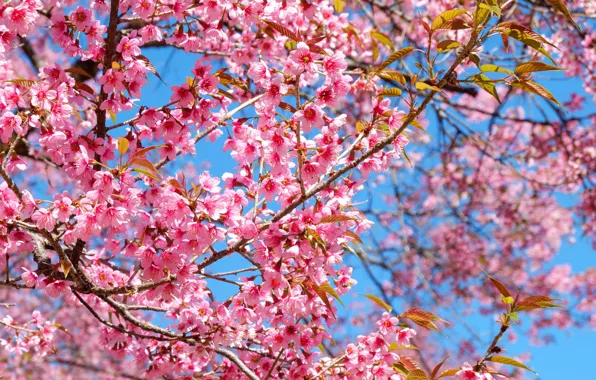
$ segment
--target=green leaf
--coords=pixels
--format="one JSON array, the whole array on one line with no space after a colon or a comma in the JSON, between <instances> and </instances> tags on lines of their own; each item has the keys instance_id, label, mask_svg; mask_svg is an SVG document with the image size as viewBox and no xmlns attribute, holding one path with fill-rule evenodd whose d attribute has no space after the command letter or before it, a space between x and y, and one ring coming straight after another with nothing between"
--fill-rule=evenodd
<instances>
[{"instance_id":1,"label":"green leaf","mask_svg":"<svg viewBox=\"0 0 596 380\"><path fill-rule=\"evenodd\" d=\"M311 282L311 286L315 292L323 302L332 315L335 317L331 304L324 289L323 289L313 282Z\"/></svg>"},{"instance_id":2,"label":"green leaf","mask_svg":"<svg viewBox=\"0 0 596 380\"><path fill-rule=\"evenodd\" d=\"M483 3L479 3L478 7L475 12L474 15L474 26L475 30L490 17L491 13L490 7L487 5Z\"/></svg>"},{"instance_id":3,"label":"green leaf","mask_svg":"<svg viewBox=\"0 0 596 380\"><path fill-rule=\"evenodd\" d=\"M405 85L406 81L405 77L401 72L393 70L387 70L383 71L380 71L375 74L381 78L392 81L395 81L401 84L401 85Z\"/></svg>"},{"instance_id":4,"label":"green leaf","mask_svg":"<svg viewBox=\"0 0 596 380\"><path fill-rule=\"evenodd\" d=\"M521 74L536 72L545 71L552 71L565 70L564 68L560 68L556 66L549 65L541 62L527 62L519 65L515 68L514 73L518 75Z\"/></svg>"},{"instance_id":5,"label":"green leaf","mask_svg":"<svg viewBox=\"0 0 596 380\"><path fill-rule=\"evenodd\" d=\"M368 298L380 306L388 312L391 312L392 308L392 307L383 301L383 300L376 296L371 294L361 294L364 296Z\"/></svg>"},{"instance_id":6,"label":"green leaf","mask_svg":"<svg viewBox=\"0 0 596 380\"><path fill-rule=\"evenodd\" d=\"M547 90L544 87L533 81L528 80L526 81L521 80L518 80L511 82L511 85L531 93L538 95L547 99L553 102L562 108L564 108L555 97Z\"/></svg>"},{"instance_id":7,"label":"green leaf","mask_svg":"<svg viewBox=\"0 0 596 380\"><path fill-rule=\"evenodd\" d=\"M416 82L415 84L415 88L420 91L431 90L436 92L440 92L441 90L441 89L435 86L427 84L428 83L422 82Z\"/></svg>"},{"instance_id":8,"label":"green leaf","mask_svg":"<svg viewBox=\"0 0 596 380\"><path fill-rule=\"evenodd\" d=\"M501 299L504 304L513 304L515 300L514 299L513 297L509 296L510 297L506 297L502 295L501 294Z\"/></svg>"},{"instance_id":9,"label":"green leaf","mask_svg":"<svg viewBox=\"0 0 596 380\"><path fill-rule=\"evenodd\" d=\"M128 149L129 147L129 140L124 137L121 137L117 139L117 145L120 155L124 155Z\"/></svg>"},{"instance_id":10,"label":"green leaf","mask_svg":"<svg viewBox=\"0 0 596 380\"><path fill-rule=\"evenodd\" d=\"M424 380L428 379L427 375L424 370L420 369L413 369L415 370L410 371L406 377L406 380Z\"/></svg>"},{"instance_id":11,"label":"green leaf","mask_svg":"<svg viewBox=\"0 0 596 380\"><path fill-rule=\"evenodd\" d=\"M530 29L512 22L507 22L499 24L497 30L500 30L502 34L504 34L519 41L541 53L548 58L551 62L556 63L544 48L542 44L547 44L551 46L554 46L541 36Z\"/></svg>"},{"instance_id":12,"label":"green leaf","mask_svg":"<svg viewBox=\"0 0 596 380\"><path fill-rule=\"evenodd\" d=\"M443 40L437 44L437 50L440 54L441 53L460 47L461 45L460 43L454 40Z\"/></svg>"},{"instance_id":13,"label":"green leaf","mask_svg":"<svg viewBox=\"0 0 596 380\"><path fill-rule=\"evenodd\" d=\"M459 369L450 369L443 371L439 376L439 378L446 377L451 377L457 375L455 374L461 370Z\"/></svg>"},{"instance_id":14,"label":"green leaf","mask_svg":"<svg viewBox=\"0 0 596 380\"><path fill-rule=\"evenodd\" d=\"M390 38L386 35L378 31L374 30L372 31L371 32L371 37L387 47L392 50L394 49L394 46Z\"/></svg>"},{"instance_id":15,"label":"green leaf","mask_svg":"<svg viewBox=\"0 0 596 380\"><path fill-rule=\"evenodd\" d=\"M567 19L574 27L577 31L581 33L582 32L580 27L576 24L570 12L563 1L561 0L544 0L547 2L560 12L564 14Z\"/></svg>"},{"instance_id":16,"label":"green leaf","mask_svg":"<svg viewBox=\"0 0 596 380\"><path fill-rule=\"evenodd\" d=\"M378 73L391 64L396 61L402 58L414 50L414 48L412 47L405 47L393 53L382 63L377 67L375 71Z\"/></svg>"},{"instance_id":17,"label":"green leaf","mask_svg":"<svg viewBox=\"0 0 596 380\"><path fill-rule=\"evenodd\" d=\"M328 294L335 298L341 305L345 307L345 306L341 300L335 289L333 288L329 282L327 282L320 285L320 288Z\"/></svg>"},{"instance_id":18,"label":"green leaf","mask_svg":"<svg viewBox=\"0 0 596 380\"><path fill-rule=\"evenodd\" d=\"M114 123L115 125L116 121L116 114L112 111L108 109L109 110L107 110L111 118L113 124Z\"/></svg>"},{"instance_id":19,"label":"green leaf","mask_svg":"<svg viewBox=\"0 0 596 380\"><path fill-rule=\"evenodd\" d=\"M524 364L516 360L504 356L500 356L496 355L498 356L493 356L488 358L487 360L494 362L517 367L524 369L525 369L534 373L537 374L535 371L528 367Z\"/></svg>"},{"instance_id":20,"label":"green leaf","mask_svg":"<svg viewBox=\"0 0 596 380\"><path fill-rule=\"evenodd\" d=\"M431 24L431 28L433 31L438 29L440 28L449 21L461 15L469 13L465 10L455 9L451 10L449 10L442 13L436 17L434 19Z\"/></svg>"},{"instance_id":21,"label":"green leaf","mask_svg":"<svg viewBox=\"0 0 596 380\"><path fill-rule=\"evenodd\" d=\"M438 321L447 322L442 319L431 313L417 308L413 308L408 310L400 315L401 318L405 318L409 319L418 325L424 328L437 331L440 331L438 327L434 323L434 321Z\"/></svg>"},{"instance_id":22,"label":"green leaf","mask_svg":"<svg viewBox=\"0 0 596 380\"><path fill-rule=\"evenodd\" d=\"M402 90L398 88L386 88L382 90L379 95L381 96L394 97L401 96L402 92Z\"/></svg>"},{"instance_id":23,"label":"green leaf","mask_svg":"<svg viewBox=\"0 0 596 380\"><path fill-rule=\"evenodd\" d=\"M500 103L501 103L495 84L488 77L483 74L476 74L471 77L473 83L490 94Z\"/></svg>"},{"instance_id":24,"label":"green leaf","mask_svg":"<svg viewBox=\"0 0 596 380\"><path fill-rule=\"evenodd\" d=\"M483 72L494 72L505 73L510 75L514 75L514 74L511 70L504 68L501 67L497 65L491 64L484 64L479 67L479 69Z\"/></svg>"},{"instance_id":25,"label":"green leaf","mask_svg":"<svg viewBox=\"0 0 596 380\"><path fill-rule=\"evenodd\" d=\"M345 3L343 0L334 0L334 6L336 13L340 13L343 11Z\"/></svg>"},{"instance_id":26,"label":"green leaf","mask_svg":"<svg viewBox=\"0 0 596 380\"><path fill-rule=\"evenodd\" d=\"M139 168L134 168L133 171L136 172L143 174L155 180L159 181L160 179L159 177L147 170Z\"/></svg>"}]
</instances>

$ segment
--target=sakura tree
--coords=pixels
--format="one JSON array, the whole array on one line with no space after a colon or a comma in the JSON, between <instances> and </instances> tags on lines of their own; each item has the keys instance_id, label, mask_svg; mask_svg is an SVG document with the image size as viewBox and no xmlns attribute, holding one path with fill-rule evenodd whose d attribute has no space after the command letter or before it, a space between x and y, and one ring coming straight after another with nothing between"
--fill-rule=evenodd
<instances>
[{"instance_id":1,"label":"sakura tree","mask_svg":"<svg viewBox=\"0 0 596 380\"><path fill-rule=\"evenodd\" d=\"M595 272L572 273L567 265L550 265L564 242L582 236L596 242L596 28L596 6L592 0L333 0L193 0L114 0L110 1L6 0L0 6L0 158L0 311L0 371L9 378L136 379L222 378L479 379L531 376L530 367L504 353L507 334L523 334L547 343L544 327L596 326ZM467 321L458 311L478 306L487 319L499 314L496 333L487 343L460 336L459 350L444 350L439 331ZM173 83L152 61L178 50L194 63L183 80ZM349 316L342 305L361 291L352 270L365 270L374 289L359 299L368 308ZM564 78L584 87L561 95L548 89ZM228 171L200 166L224 157L235 161ZM165 102L157 105L149 90L158 87ZM221 156L206 156L206 149L215 147ZM359 325L359 334L345 333L351 325ZM231 294L216 290L224 283Z\"/></svg>"}]
</instances>

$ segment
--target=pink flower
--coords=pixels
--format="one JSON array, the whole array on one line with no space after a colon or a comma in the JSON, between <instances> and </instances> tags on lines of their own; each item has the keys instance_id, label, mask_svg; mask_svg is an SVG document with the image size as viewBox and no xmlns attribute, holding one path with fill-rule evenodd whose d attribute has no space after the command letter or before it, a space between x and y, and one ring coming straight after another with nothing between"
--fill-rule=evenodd
<instances>
[{"instance_id":1,"label":"pink flower","mask_svg":"<svg viewBox=\"0 0 596 380\"><path fill-rule=\"evenodd\" d=\"M148 18L154 14L155 6L155 2L151 0L142 0L138 1L133 2L133 12L139 16L140 17L144 19Z\"/></svg>"},{"instance_id":2,"label":"pink flower","mask_svg":"<svg viewBox=\"0 0 596 380\"><path fill-rule=\"evenodd\" d=\"M474 371L472 367L469 363L466 362L462 367L462 369L456 373L457 379L462 380L484 380L482 375Z\"/></svg>"},{"instance_id":3,"label":"pink flower","mask_svg":"<svg viewBox=\"0 0 596 380\"><path fill-rule=\"evenodd\" d=\"M300 42L296 45L296 49L291 52L289 56L289 60L287 62L287 68L288 72L295 75L299 75L305 72L313 75L316 71L316 66L315 61L318 57L318 55L311 52L309 47L305 42Z\"/></svg>"},{"instance_id":4,"label":"pink flower","mask_svg":"<svg viewBox=\"0 0 596 380\"><path fill-rule=\"evenodd\" d=\"M303 132L307 133L311 130L313 126L319 128L323 126L324 122L322 115L322 111L315 105L310 105L301 110L297 111L294 115L295 119L301 122L301 127Z\"/></svg>"},{"instance_id":5,"label":"pink flower","mask_svg":"<svg viewBox=\"0 0 596 380\"><path fill-rule=\"evenodd\" d=\"M92 13L91 9L86 9L82 6L78 6L75 11L71 14L69 18L74 25L75 25L76 29L80 31L84 31L87 26L93 21L92 17Z\"/></svg>"},{"instance_id":6,"label":"pink flower","mask_svg":"<svg viewBox=\"0 0 596 380\"><path fill-rule=\"evenodd\" d=\"M6 7L2 14L2 18L9 30L14 31L24 36L28 33L29 29L38 16L35 10L29 8L28 3L24 1L16 7Z\"/></svg>"},{"instance_id":7,"label":"pink flower","mask_svg":"<svg viewBox=\"0 0 596 380\"><path fill-rule=\"evenodd\" d=\"M0 139L3 143L7 144L11 140L13 131L17 131L21 130L21 125L22 121L20 116L16 115L11 112L5 112L0 118Z\"/></svg>"},{"instance_id":8,"label":"pink flower","mask_svg":"<svg viewBox=\"0 0 596 380\"><path fill-rule=\"evenodd\" d=\"M35 221L38 228L44 229L48 231L53 231L55 227L56 221L53 215L46 209L39 209L33 213L32 217L33 221Z\"/></svg>"},{"instance_id":9,"label":"pink flower","mask_svg":"<svg viewBox=\"0 0 596 380\"><path fill-rule=\"evenodd\" d=\"M133 59L137 56L141 54L141 50L139 46L140 42L139 38L133 38L123 37L122 39L116 48L117 52L121 53L123 59L128 61Z\"/></svg>"},{"instance_id":10,"label":"pink flower","mask_svg":"<svg viewBox=\"0 0 596 380\"><path fill-rule=\"evenodd\" d=\"M62 294L66 293L68 290L69 292L70 286L74 284L71 281L57 280L56 281L49 283L45 288L46 293L52 298L56 298Z\"/></svg>"},{"instance_id":11,"label":"pink flower","mask_svg":"<svg viewBox=\"0 0 596 380\"><path fill-rule=\"evenodd\" d=\"M98 79L98 83L102 85L105 92L109 93L113 91L118 91L116 92L124 91L126 88L123 83L124 81L124 77L123 73L118 71L114 71L113 69L109 69L107 72Z\"/></svg>"},{"instance_id":12,"label":"pink flower","mask_svg":"<svg viewBox=\"0 0 596 380\"><path fill-rule=\"evenodd\" d=\"M36 85L31 88L31 103L33 106L42 108L46 110L51 110L51 102L56 99L57 95L56 90L50 90L47 85Z\"/></svg>"},{"instance_id":13,"label":"pink flower","mask_svg":"<svg viewBox=\"0 0 596 380\"><path fill-rule=\"evenodd\" d=\"M34 287L36 284L38 279L38 275L35 273L24 267L22 267L23 272L21 275L21 277L25 283L26 286L30 287Z\"/></svg>"},{"instance_id":14,"label":"pink flower","mask_svg":"<svg viewBox=\"0 0 596 380\"><path fill-rule=\"evenodd\" d=\"M403 346L409 346L410 344L410 339L412 338L417 334L415 330L408 328L402 328L397 331L396 339L398 343L398 345Z\"/></svg>"},{"instance_id":15,"label":"pink flower","mask_svg":"<svg viewBox=\"0 0 596 380\"><path fill-rule=\"evenodd\" d=\"M172 89L173 94L170 99L171 102L179 102L182 106L186 107L190 106L193 101L194 101L194 97L193 92L187 82L181 86L173 86Z\"/></svg>"}]
</instances>

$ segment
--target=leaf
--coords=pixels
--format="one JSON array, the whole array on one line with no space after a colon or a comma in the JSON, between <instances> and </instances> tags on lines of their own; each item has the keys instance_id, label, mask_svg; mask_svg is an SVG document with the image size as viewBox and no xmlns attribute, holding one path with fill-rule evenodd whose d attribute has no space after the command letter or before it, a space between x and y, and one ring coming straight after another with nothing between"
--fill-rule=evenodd
<instances>
[{"instance_id":1,"label":"leaf","mask_svg":"<svg viewBox=\"0 0 596 380\"><path fill-rule=\"evenodd\" d=\"M323 302L328 309L335 318L335 315L332 309L331 303L330 302L325 291L315 283L311 281L311 286L315 292Z\"/></svg>"},{"instance_id":2,"label":"leaf","mask_svg":"<svg viewBox=\"0 0 596 380\"><path fill-rule=\"evenodd\" d=\"M384 71L379 72L375 73L381 78L392 81L395 81L401 84L401 85L405 85L406 81L405 77L401 72L393 70L386 70Z\"/></svg>"},{"instance_id":3,"label":"leaf","mask_svg":"<svg viewBox=\"0 0 596 380\"><path fill-rule=\"evenodd\" d=\"M520 301L519 301L514 310L517 311L523 311L539 309L548 308L564 308L563 306L555 304L553 301L557 301L558 300L547 296L530 296Z\"/></svg>"},{"instance_id":4,"label":"leaf","mask_svg":"<svg viewBox=\"0 0 596 380\"><path fill-rule=\"evenodd\" d=\"M550 71L565 70L564 68L560 68L556 66L552 66L541 62L527 62L519 65L514 69L514 73L518 75L520 74L536 72L545 71Z\"/></svg>"},{"instance_id":5,"label":"leaf","mask_svg":"<svg viewBox=\"0 0 596 380\"><path fill-rule=\"evenodd\" d=\"M73 67L63 70L68 73L73 73L90 78L90 79L94 79L94 77L86 71L79 67Z\"/></svg>"},{"instance_id":6,"label":"leaf","mask_svg":"<svg viewBox=\"0 0 596 380\"><path fill-rule=\"evenodd\" d=\"M70 271L72 267L70 263L66 261L60 260L60 265L63 272L65 278L67 278Z\"/></svg>"},{"instance_id":7,"label":"leaf","mask_svg":"<svg viewBox=\"0 0 596 380\"><path fill-rule=\"evenodd\" d=\"M341 305L345 307L345 306L341 300L335 289L333 288L329 282L327 282L322 284L321 283L320 288L323 290L328 294L335 298Z\"/></svg>"},{"instance_id":8,"label":"leaf","mask_svg":"<svg viewBox=\"0 0 596 380\"><path fill-rule=\"evenodd\" d=\"M414 50L414 48L412 47L405 47L393 53L384 61L377 67L375 71L378 73L391 64L396 61L404 57L408 54Z\"/></svg>"},{"instance_id":9,"label":"leaf","mask_svg":"<svg viewBox=\"0 0 596 380\"><path fill-rule=\"evenodd\" d=\"M165 84L165 82L159 74L154 66L151 62L146 56L142 55L137 55L136 58L143 61L148 70L152 73Z\"/></svg>"},{"instance_id":10,"label":"leaf","mask_svg":"<svg viewBox=\"0 0 596 380\"><path fill-rule=\"evenodd\" d=\"M440 92L441 90L441 89L435 86L427 84L428 83L422 82L416 82L415 86L417 90L423 91L427 90L431 90L436 92Z\"/></svg>"},{"instance_id":11,"label":"leaf","mask_svg":"<svg viewBox=\"0 0 596 380\"><path fill-rule=\"evenodd\" d=\"M284 110L289 112L294 113L297 111L296 108L289 104L285 102L279 102L281 103L277 106L280 108Z\"/></svg>"},{"instance_id":12,"label":"leaf","mask_svg":"<svg viewBox=\"0 0 596 380\"><path fill-rule=\"evenodd\" d=\"M336 13L340 13L343 11L345 3L343 0L334 0L334 6Z\"/></svg>"},{"instance_id":13,"label":"leaf","mask_svg":"<svg viewBox=\"0 0 596 380\"><path fill-rule=\"evenodd\" d=\"M108 109L107 111L109 114L111 118L112 123L116 124L116 115L112 110Z\"/></svg>"},{"instance_id":14,"label":"leaf","mask_svg":"<svg viewBox=\"0 0 596 380\"><path fill-rule=\"evenodd\" d=\"M494 286L499 292L502 296L506 297L510 297L512 296L511 294L504 284L503 284L496 279L487 274L488 277Z\"/></svg>"},{"instance_id":15,"label":"leaf","mask_svg":"<svg viewBox=\"0 0 596 380\"><path fill-rule=\"evenodd\" d=\"M436 374L438 374L439 371L442 366L449 357L450 356L446 356L440 363L436 365L432 372L430 377L433 378L435 378Z\"/></svg>"},{"instance_id":16,"label":"leaf","mask_svg":"<svg viewBox=\"0 0 596 380\"><path fill-rule=\"evenodd\" d=\"M82 82L75 82L75 89L79 90L80 91L84 91L92 95L95 95L95 91L88 85Z\"/></svg>"},{"instance_id":17,"label":"leaf","mask_svg":"<svg viewBox=\"0 0 596 380\"><path fill-rule=\"evenodd\" d=\"M122 67L121 66L118 62L114 61L113 61L111 66L113 70L118 70Z\"/></svg>"},{"instance_id":18,"label":"leaf","mask_svg":"<svg viewBox=\"0 0 596 380\"><path fill-rule=\"evenodd\" d=\"M474 84L481 88L490 94L500 103L501 103L495 84L488 77L483 74L478 74L471 77L471 80L472 78Z\"/></svg>"},{"instance_id":19,"label":"leaf","mask_svg":"<svg viewBox=\"0 0 596 380\"><path fill-rule=\"evenodd\" d=\"M274 22L267 20L261 20L264 22L273 29L284 36L293 40L297 42L300 42L301 40L300 36L296 34L289 29Z\"/></svg>"},{"instance_id":20,"label":"leaf","mask_svg":"<svg viewBox=\"0 0 596 380\"><path fill-rule=\"evenodd\" d=\"M450 369L443 371L439 376L439 378L446 377L451 377L457 375L455 374L461 370L459 369Z\"/></svg>"},{"instance_id":21,"label":"leaf","mask_svg":"<svg viewBox=\"0 0 596 380\"><path fill-rule=\"evenodd\" d=\"M411 357L404 355L400 355L400 362L403 366L403 367L409 371L414 371L421 368L419 366Z\"/></svg>"},{"instance_id":22,"label":"leaf","mask_svg":"<svg viewBox=\"0 0 596 380\"><path fill-rule=\"evenodd\" d=\"M133 154L133 158L136 157L143 156L150 151L160 147L161 146L149 146L151 147L147 147L136 150Z\"/></svg>"},{"instance_id":23,"label":"leaf","mask_svg":"<svg viewBox=\"0 0 596 380\"><path fill-rule=\"evenodd\" d=\"M343 222L356 220L354 218L346 215L326 215L328 216L323 216L318 224L331 223Z\"/></svg>"},{"instance_id":24,"label":"leaf","mask_svg":"<svg viewBox=\"0 0 596 380\"><path fill-rule=\"evenodd\" d=\"M537 374L535 371L528 367L524 364L516 360L503 356L496 355L496 356L489 357L487 360L494 362L503 364L517 367L525 369L534 373Z\"/></svg>"},{"instance_id":25,"label":"leaf","mask_svg":"<svg viewBox=\"0 0 596 380\"><path fill-rule=\"evenodd\" d=\"M383 300L376 296L371 294L361 294L364 296L368 298L376 303L388 312L391 312L392 308L392 307L383 301Z\"/></svg>"},{"instance_id":26,"label":"leaf","mask_svg":"<svg viewBox=\"0 0 596 380\"><path fill-rule=\"evenodd\" d=\"M357 234L349 230L344 232L344 235L351 238L352 239L361 244L363 244L363 242L361 239Z\"/></svg>"},{"instance_id":27,"label":"leaf","mask_svg":"<svg viewBox=\"0 0 596 380\"><path fill-rule=\"evenodd\" d=\"M503 22L495 26L499 29L511 30L515 30L522 33L527 36L541 43L549 45L555 48L557 47L539 34L535 32L531 29L515 22Z\"/></svg>"},{"instance_id":28,"label":"leaf","mask_svg":"<svg viewBox=\"0 0 596 380\"><path fill-rule=\"evenodd\" d=\"M374 41L372 41L372 62L374 62L378 59L379 55L379 53L378 44Z\"/></svg>"},{"instance_id":29,"label":"leaf","mask_svg":"<svg viewBox=\"0 0 596 380\"><path fill-rule=\"evenodd\" d=\"M387 47L392 50L394 49L394 46L390 38L386 35L378 31L374 30L370 32L370 34L372 38L376 40Z\"/></svg>"},{"instance_id":30,"label":"leaf","mask_svg":"<svg viewBox=\"0 0 596 380\"><path fill-rule=\"evenodd\" d=\"M501 67L497 65L491 64L484 64L479 67L479 69L483 72L494 72L505 73L510 75L514 75L514 74L511 70L504 68Z\"/></svg>"},{"instance_id":31,"label":"leaf","mask_svg":"<svg viewBox=\"0 0 596 380\"><path fill-rule=\"evenodd\" d=\"M483 5L487 5L483 3L479 3L478 7L475 12L474 15L474 26L476 30L484 21L490 17L491 13L490 9L486 9Z\"/></svg>"},{"instance_id":32,"label":"leaf","mask_svg":"<svg viewBox=\"0 0 596 380\"><path fill-rule=\"evenodd\" d=\"M150 171L159 176L158 170L155 167L150 161L145 158L137 157L135 157L129 161L127 165L133 165L141 167L146 169Z\"/></svg>"},{"instance_id":33,"label":"leaf","mask_svg":"<svg viewBox=\"0 0 596 380\"><path fill-rule=\"evenodd\" d=\"M418 350L418 348L412 345L405 346L401 345L397 345L399 344L396 342L391 342L388 348L390 351L403 350L409 350L411 349Z\"/></svg>"},{"instance_id":34,"label":"leaf","mask_svg":"<svg viewBox=\"0 0 596 380\"><path fill-rule=\"evenodd\" d=\"M561 0L546 0L549 4L559 11L564 14L567 19L574 27L577 31L581 33L582 31L580 27L576 24L570 12L563 1Z\"/></svg>"},{"instance_id":35,"label":"leaf","mask_svg":"<svg viewBox=\"0 0 596 380\"><path fill-rule=\"evenodd\" d=\"M117 140L117 144L118 150L121 155L124 155L128 149L129 147L129 140L124 137L119 137Z\"/></svg>"},{"instance_id":36,"label":"leaf","mask_svg":"<svg viewBox=\"0 0 596 380\"><path fill-rule=\"evenodd\" d=\"M386 88L382 90L379 95L382 96L392 97L401 96L402 92L402 90L398 88Z\"/></svg>"},{"instance_id":37,"label":"leaf","mask_svg":"<svg viewBox=\"0 0 596 380\"><path fill-rule=\"evenodd\" d=\"M519 41L541 53L548 58L551 62L555 63L551 56L547 52L542 45L543 43L554 47L554 45L549 42L541 36L530 29L522 26L518 24L512 22L500 23L498 29L504 34ZM507 25L504 27L501 25Z\"/></svg>"},{"instance_id":38,"label":"leaf","mask_svg":"<svg viewBox=\"0 0 596 380\"><path fill-rule=\"evenodd\" d=\"M542 86L535 82L529 80L525 81L517 80L510 83L513 86L522 89L528 92L536 94L549 100L553 102L562 108L564 108L553 95L547 90Z\"/></svg>"},{"instance_id":39,"label":"leaf","mask_svg":"<svg viewBox=\"0 0 596 380\"><path fill-rule=\"evenodd\" d=\"M433 330L440 331L438 327L434 323L434 321L438 321L447 322L442 319L431 313L417 308L413 308L408 310L400 315L403 318L409 319L418 325L424 328Z\"/></svg>"},{"instance_id":40,"label":"leaf","mask_svg":"<svg viewBox=\"0 0 596 380\"><path fill-rule=\"evenodd\" d=\"M509 305L509 304L513 304L515 301L515 299L513 297L509 296L510 297L506 297L502 295L501 294L501 299L503 303Z\"/></svg>"},{"instance_id":41,"label":"leaf","mask_svg":"<svg viewBox=\"0 0 596 380\"><path fill-rule=\"evenodd\" d=\"M222 95L227 98L233 101L237 101L237 100L234 95L229 92L224 90L220 88L218 88L218 94Z\"/></svg>"},{"instance_id":42,"label":"leaf","mask_svg":"<svg viewBox=\"0 0 596 380\"><path fill-rule=\"evenodd\" d=\"M143 174L157 181L161 180L160 179L159 177L147 170L139 168L134 168L133 171L136 172Z\"/></svg>"},{"instance_id":43,"label":"leaf","mask_svg":"<svg viewBox=\"0 0 596 380\"><path fill-rule=\"evenodd\" d=\"M18 78L4 81L6 82L13 83L20 85L24 87L29 87L33 86L36 82L32 80L20 77Z\"/></svg>"},{"instance_id":44,"label":"leaf","mask_svg":"<svg viewBox=\"0 0 596 380\"><path fill-rule=\"evenodd\" d=\"M461 45L460 43L454 40L442 40L444 41L440 41L437 45L437 49L439 53L441 53L460 47Z\"/></svg>"},{"instance_id":45,"label":"leaf","mask_svg":"<svg viewBox=\"0 0 596 380\"><path fill-rule=\"evenodd\" d=\"M452 9L454 10L449 10L442 13L435 17L431 24L431 28L433 31L438 29L440 28L449 21L461 15L466 14L467 14L467 10Z\"/></svg>"},{"instance_id":46,"label":"leaf","mask_svg":"<svg viewBox=\"0 0 596 380\"><path fill-rule=\"evenodd\" d=\"M216 75L215 76L219 77L221 85L222 84L231 84L237 87L246 92L250 91L249 90L249 89L245 82L228 74L224 73L220 73Z\"/></svg>"},{"instance_id":47,"label":"leaf","mask_svg":"<svg viewBox=\"0 0 596 380\"><path fill-rule=\"evenodd\" d=\"M325 349L322 343L317 346L324 355L325 353Z\"/></svg>"},{"instance_id":48,"label":"leaf","mask_svg":"<svg viewBox=\"0 0 596 380\"><path fill-rule=\"evenodd\" d=\"M415 369L411 371L410 371L406 377L406 380L424 380L428 378L427 375L424 370L420 369Z\"/></svg>"},{"instance_id":49,"label":"leaf","mask_svg":"<svg viewBox=\"0 0 596 380\"><path fill-rule=\"evenodd\" d=\"M68 329L61 324L59 323L54 323L53 326L62 331L66 333L72 337L73 337L71 333L67 330Z\"/></svg>"}]
</instances>

